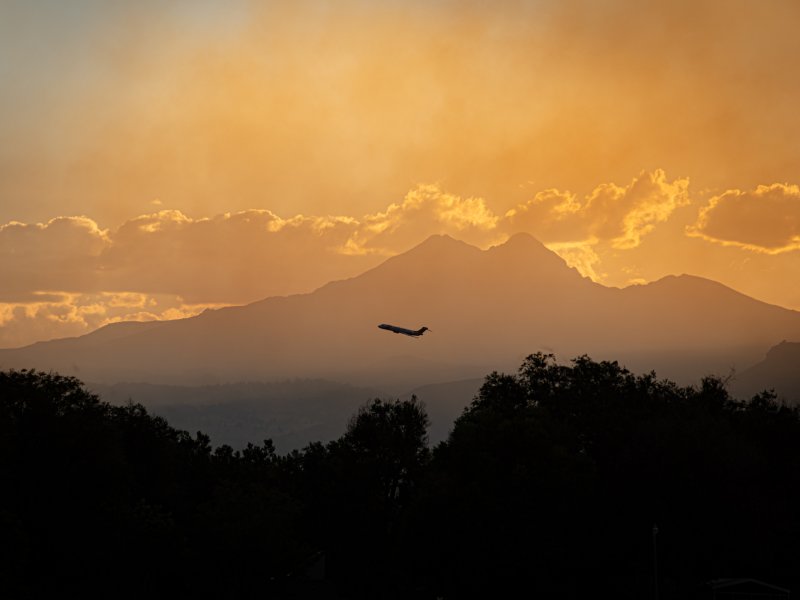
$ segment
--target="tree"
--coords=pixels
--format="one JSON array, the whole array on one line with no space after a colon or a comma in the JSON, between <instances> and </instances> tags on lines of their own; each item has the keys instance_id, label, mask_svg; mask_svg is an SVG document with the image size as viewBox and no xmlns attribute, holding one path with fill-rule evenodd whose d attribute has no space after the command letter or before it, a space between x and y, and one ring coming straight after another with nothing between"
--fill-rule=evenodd
<instances>
[{"instance_id":1,"label":"tree","mask_svg":"<svg viewBox=\"0 0 800 600\"><path fill-rule=\"evenodd\" d=\"M414 486L429 457L427 429L430 421L423 406L414 395L410 401L384 401L377 399L359 409L349 422L338 449L352 462L352 467L369 481L375 495L391 504L400 505Z\"/></svg>"},{"instance_id":2,"label":"tree","mask_svg":"<svg viewBox=\"0 0 800 600\"><path fill-rule=\"evenodd\" d=\"M435 592L450 597L498 596L507 588L526 586L528 593L569 597L596 594L636 597L651 586L650 533L654 521L659 525L659 570L664 598L693 594L700 582L741 572L787 585L786 577L796 571L800 545L794 532L800 530L798 512L791 508L800 498L800 411L779 405L768 392L748 402L735 401L727 392L724 379L705 377L698 386L681 387L650 374L636 376L617 363L580 356L567 365L557 364L553 355L529 355L516 374L489 374L476 398L457 421L447 441L435 449L425 491L424 526L440 541L420 563L442 565L429 575Z\"/></svg>"},{"instance_id":3,"label":"tree","mask_svg":"<svg viewBox=\"0 0 800 600\"><path fill-rule=\"evenodd\" d=\"M428 417L423 405L415 398L406 401L376 399L362 406L350 420L342 437L324 446L318 443L309 445L304 451L287 457L304 505L303 513L307 516L306 538L316 541L317 549L325 551L329 573L337 581L347 597L379 598L402 589L399 584L387 585L388 581L400 580L398 573L402 567L405 530L404 525L430 456L427 444Z\"/></svg>"},{"instance_id":4,"label":"tree","mask_svg":"<svg viewBox=\"0 0 800 600\"><path fill-rule=\"evenodd\" d=\"M0 498L0 518L10 525L17 563L13 573L0 573L0 579L7 579L10 590L17 584L24 586L26 595L45 596L71 592L85 596L106 593L124 579L130 583L116 595L151 595L168 583L176 587L180 579L169 572L185 558L182 549L187 518L208 488L207 469L197 468L209 459L201 436L194 438L169 426L165 420L148 414L142 405L111 406L87 390L77 378L30 370L0 372L0 465L4 492ZM148 572L133 576L129 569L143 556L148 556Z\"/></svg>"}]
</instances>

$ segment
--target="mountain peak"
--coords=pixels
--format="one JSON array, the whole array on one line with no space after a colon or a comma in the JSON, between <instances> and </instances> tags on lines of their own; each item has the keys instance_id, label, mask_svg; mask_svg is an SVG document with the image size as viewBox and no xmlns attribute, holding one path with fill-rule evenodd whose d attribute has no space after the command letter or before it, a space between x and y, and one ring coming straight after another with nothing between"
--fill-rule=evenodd
<instances>
[{"instance_id":1,"label":"mountain peak","mask_svg":"<svg viewBox=\"0 0 800 600\"><path fill-rule=\"evenodd\" d=\"M516 240L521 240L534 241L538 243L542 243L530 233L526 232L518 231L520 232L513 233L508 239L506 243Z\"/></svg>"},{"instance_id":2,"label":"mountain peak","mask_svg":"<svg viewBox=\"0 0 800 600\"><path fill-rule=\"evenodd\" d=\"M502 248L511 249L544 250L551 253L542 242L530 234L525 232L519 232L512 235L503 243L492 247L491 249L497 249Z\"/></svg>"},{"instance_id":3,"label":"mountain peak","mask_svg":"<svg viewBox=\"0 0 800 600\"><path fill-rule=\"evenodd\" d=\"M435 234L430 236L423 241L406 252L392 257L395 259L405 256L406 257L435 256L440 257L470 253L479 253L480 249L465 242L454 238L445 234Z\"/></svg>"},{"instance_id":4,"label":"mountain peak","mask_svg":"<svg viewBox=\"0 0 800 600\"><path fill-rule=\"evenodd\" d=\"M631 361L629 367L664 370L695 377L733 365L752 364L768 346L781 339L800 340L800 313L760 303L704 279L685 276L665 278L659 283L612 291L583 277L531 235L518 234L486 251L444 235L433 235L409 251L390 258L363 274L327 285L312 293L269 299L243 307L232 307L205 314L204 318L116 326L64 343L49 343L17 350L0 350L0 363L5 368L57 369L69 374L80 368L81 375L94 381L135 380L190 382L216 377L220 381L322 376L339 378L355 372L373 373L376 378L426 376L426 367L400 365L390 371L364 366L407 352L422 360L459 365L502 364L545 347L565 357L589 353ZM380 332L375 325L383 322L432 327L435 333L416 343ZM789 353L792 347L784 343L773 354Z\"/></svg>"},{"instance_id":5,"label":"mountain peak","mask_svg":"<svg viewBox=\"0 0 800 600\"><path fill-rule=\"evenodd\" d=\"M418 248L431 247L439 248L451 246L456 247L472 247L471 245L461 240L456 239L447 234L433 234L411 249L414 250Z\"/></svg>"},{"instance_id":6,"label":"mountain peak","mask_svg":"<svg viewBox=\"0 0 800 600\"><path fill-rule=\"evenodd\" d=\"M570 268L560 256L548 248L540 241L528 233L516 233L503 243L492 247L487 252L496 259L509 264L525 264L540 275L546 273L560 277L575 278L580 276L576 270Z\"/></svg>"}]
</instances>

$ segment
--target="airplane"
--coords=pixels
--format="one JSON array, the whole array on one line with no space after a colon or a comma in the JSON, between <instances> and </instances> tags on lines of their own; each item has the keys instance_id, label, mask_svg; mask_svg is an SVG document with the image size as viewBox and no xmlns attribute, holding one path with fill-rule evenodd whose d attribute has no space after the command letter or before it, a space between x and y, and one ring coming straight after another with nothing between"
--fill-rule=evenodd
<instances>
[{"instance_id":1,"label":"airplane","mask_svg":"<svg viewBox=\"0 0 800 600\"><path fill-rule=\"evenodd\" d=\"M428 328L423 326L420 330L413 330L409 329L388 324L379 324L378 327L385 330L391 331L397 334L402 334L413 337L418 337L423 335L425 331L429 331Z\"/></svg>"}]
</instances>

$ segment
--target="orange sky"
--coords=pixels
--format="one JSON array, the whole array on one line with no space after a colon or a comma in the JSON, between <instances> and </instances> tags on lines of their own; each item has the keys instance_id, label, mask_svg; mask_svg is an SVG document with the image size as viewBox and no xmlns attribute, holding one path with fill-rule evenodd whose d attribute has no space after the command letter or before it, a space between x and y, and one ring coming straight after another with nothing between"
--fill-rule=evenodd
<instances>
[{"instance_id":1,"label":"orange sky","mask_svg":"<svg viewBox=\"0 0 800 600\"><path fill-rule=\"evenodd\" d=\"M331 279L351 276L437 232L486 247L521 229L535 235L589 277L612 286L649 281L671 273L691 273L712 278L758 298L800 310L800 195L799 38L795 33L800 7L795 1L502 1L494 3L433 1L248 2L244 0L116 3L11 0L0 5L0 276L0 347L83 333L112 320L177 317L215 305L313 289Z\"/></svg>"}]
</instances>

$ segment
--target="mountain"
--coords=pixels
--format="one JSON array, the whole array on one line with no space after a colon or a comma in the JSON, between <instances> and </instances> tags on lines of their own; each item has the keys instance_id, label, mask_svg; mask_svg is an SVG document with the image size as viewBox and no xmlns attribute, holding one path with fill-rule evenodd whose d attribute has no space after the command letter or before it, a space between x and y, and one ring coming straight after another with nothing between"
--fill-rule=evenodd
<instances>
[{"instance_id":1,"label":"mountain","mask_svg":"<svg viewBox=\"0 0 800 600\"><path fill-rule=\"evenodd\" d=\"M107 402L119 405L132 401L144 405L150 413L164 417L174 427L194 433L200 431L210 436L213 445L227 444L236 449L241 449L251 442L257 444L271 438L280 454L301 448L312 442L326 442L340 437L345 431L349 419L362 405L380 395L374 390L321 380L291 380L278 382L242 382L218 385L190 386L163 385L144 383L87 384L88 388Z\"/></svg>"},{"instance_id":2,"label":"mountain","mask_svg":"<svg viewBox=\"0 0 800 600\"><path fill-rule=\"evenodd\" d=\"M493 369L514 370L528 353L552 350L561 360L585 353L596 359L618 359L635 371L656 369L660 375L684 380L755 363L766 349L782 339L800 339L800 313L755 300L717 283L693 276L667 277L651 284L620 289L602 286L582 276L531 236L519 233L503 244L484 251L445 236L435 236L357 277L328 284L311 293L266 299L244 306L207 311L193 318L166 322L109 326L89 335L0 351L0 367L51 369L97 382L146 381L155 383L208 384L248 380L274 380L295 377L328 379L393 391L406 390L423 384L481 377ZM411 327L428 326L432 330L419 340L377 329L385 322Z\"/></svg>"},{"instance_id":3,"label":"mountain","mask_svg":"<svg viewBox=\"0 0 800 600\"><path fill-rule=\"evenodd\" d=\"M746 398L764 390L773 389L781 400L794 404L800 404L800 343L793 343L784 341L773 347L768 351L764 360L735 376L732 386L734 391L738 396Z\"/></svg>"},{"instance_id":4,"label":"mountain","mask_svg":"<svg viewBox=\"0 0 800 600\"><path fill-rule=\"evenodd\" d=\"M392 399L398 397L406 400L414 396L424 403L430 420L429 439L432 446L447 438L455 420L477 394L483 382L483 377L421 386L409 391L392 395L375 390L322 380L291 380L276 382L244 382L216 385L186 386L143 383L87 384L88 388L106 401L120 406L131 400L144 405L150 413L164 417L174 427L191 432L201 431L209 435L214 445L228 444L236 449L271 438L280 454L302 448L312 442L325 442L338 438L344 433L349 420L359 407L376 398Z\"/></svg>"}]
</instances>

